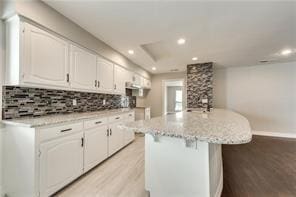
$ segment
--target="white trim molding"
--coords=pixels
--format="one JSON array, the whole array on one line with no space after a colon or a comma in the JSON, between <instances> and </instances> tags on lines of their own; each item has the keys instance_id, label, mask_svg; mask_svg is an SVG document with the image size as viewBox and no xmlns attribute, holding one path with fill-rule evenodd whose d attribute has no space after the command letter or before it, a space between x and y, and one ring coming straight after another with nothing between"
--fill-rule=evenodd
<instances>
[{"instance_id":1,"label":"white trim molding","mask_svg":"<svg viewBox=\"0 0 296 197\"><path fill-rule=\"evenodd\" d=\"M275 132L263 131L259 131L253 130L252 133L253 135L268 136L274 137L289 138L296 138L296 133L291 133Z\"/></svg>"}]
</instances>

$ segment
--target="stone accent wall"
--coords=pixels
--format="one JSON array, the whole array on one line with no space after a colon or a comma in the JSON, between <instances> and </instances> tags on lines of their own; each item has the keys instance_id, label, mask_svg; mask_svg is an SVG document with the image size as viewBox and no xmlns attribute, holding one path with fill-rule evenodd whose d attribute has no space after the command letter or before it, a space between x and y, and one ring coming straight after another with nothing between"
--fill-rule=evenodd
<instances>
[{"instance_id":1,"label":"stone accent wall","mask_svg":"<svg viewBox=\"0 0 296 197\"><path fill-rule=\"evenodd\" d=\"M208 99L208 103L211 108L213 105L213 64L214 63L211 62L207 63L195 64L187 65L187 108L198 108L207 107L207 105L206 104L202 104L202 99Z\"/></svg>"},{"instance_id":2,"label":"stone accent wall","mask_svg":"<svg viewBox=\"0 0 296 197\"><path fill-rule=\"evenodd\" d=\"M114 109L126 107L130 107L132 108L136 106L136 97L131 96L131 92L127 91L127 96L107 94L93 93L60 90L46 89L34 88L11 86L3 86L2 109L2 119L8 119L24 117L31 117L48 115L53 114L59 114L77 112L86 112L103 110L110 109ZM77 104L75 107L73 104L73 99L77 99ZM104 98L107 104L103 105L103 102Z\"/></svg>"}]
</instances>

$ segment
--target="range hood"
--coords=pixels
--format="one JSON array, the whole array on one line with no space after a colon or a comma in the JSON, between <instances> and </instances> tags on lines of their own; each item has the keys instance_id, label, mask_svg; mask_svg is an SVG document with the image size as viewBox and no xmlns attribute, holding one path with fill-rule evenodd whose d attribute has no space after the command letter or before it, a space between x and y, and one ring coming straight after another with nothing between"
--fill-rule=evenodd
<instances>
[{"instance_id":1,"label":"range hood","mask_svg":"<svg viewBox=\"0 0 296 197\"><path fill-rule=\"evenodd\" d=\"M126 88L129 89L142 89L143 87L137 84L130 82L126 82Z\"/></svg>"}]
</instances>

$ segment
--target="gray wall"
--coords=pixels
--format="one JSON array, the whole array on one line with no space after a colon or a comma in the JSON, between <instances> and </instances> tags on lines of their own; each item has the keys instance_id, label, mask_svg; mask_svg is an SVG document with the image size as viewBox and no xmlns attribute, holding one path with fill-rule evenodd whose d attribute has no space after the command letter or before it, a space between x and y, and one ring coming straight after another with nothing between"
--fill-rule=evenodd
<instances>
[{"instance_id":1,"label":"gray wall","mask_svg":"<svg viewBox=\"0 0 296 197\"><path fill-rule=\"evenodd\" d=\"M152 83L151 90L149 91L145 101L146 105L151 107L151 117L161 116L162 115L163 105L163 88L162 84L163 80L174 79L186 79L186 73L184 72L180 72L176 73L169 73L152 75ZM186 90L186 87L183 88ZM186 99L183 100L186 101ZM185 83L184 86L186 83L185 81Z\"/></svg>"},{"instance_id":2,"label":"gray wall","mask_svg":"<svg viewBox=\"0 0 296 197\"><path fill-rule=\"evenodd\" d=\"M145 77L150 78L150 74L136 64L132 62L124 56L100 40L95 37L91 34L55 10L39 0L33 1L8 1L4 3L5 11L1 18L8 17L16 13L25 17L55 32L89 49L118 64L136 72Z\"/></svg>"},{"instance_id":3,"label":"gray wall","mask_svg":"<svg viewBox=\"0 0 296 197\"><path fill-rule=\"evenodd\" d=\"M258 131L278 132L287 133L292 133L296 134L296 62L289 63L283 63L245 67L221 69L214 69L214 107L219 107L228 108L236 111L247 117L249 119L252 129Z\"/></svg>"}]
</instances>

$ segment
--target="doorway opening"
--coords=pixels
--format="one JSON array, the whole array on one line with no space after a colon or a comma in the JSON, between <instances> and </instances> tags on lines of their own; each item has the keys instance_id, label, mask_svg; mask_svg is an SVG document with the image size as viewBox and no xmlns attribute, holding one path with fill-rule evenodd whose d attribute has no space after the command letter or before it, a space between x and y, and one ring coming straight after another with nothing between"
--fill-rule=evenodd
<instances>
[{"instance_id":1,"label":"doorway opening","mask_svg":"<svg viewBox=\"0 0 296 197\"><path fill-rule=\"evenodd\" d=\"M179 112L183 110L184 110L185 104L184 105L185 100L184 83L184 79L172 79L168 80L164 80L163 83L163 113L164 115L167 114Z\"/></svg>"}]
</instances>

